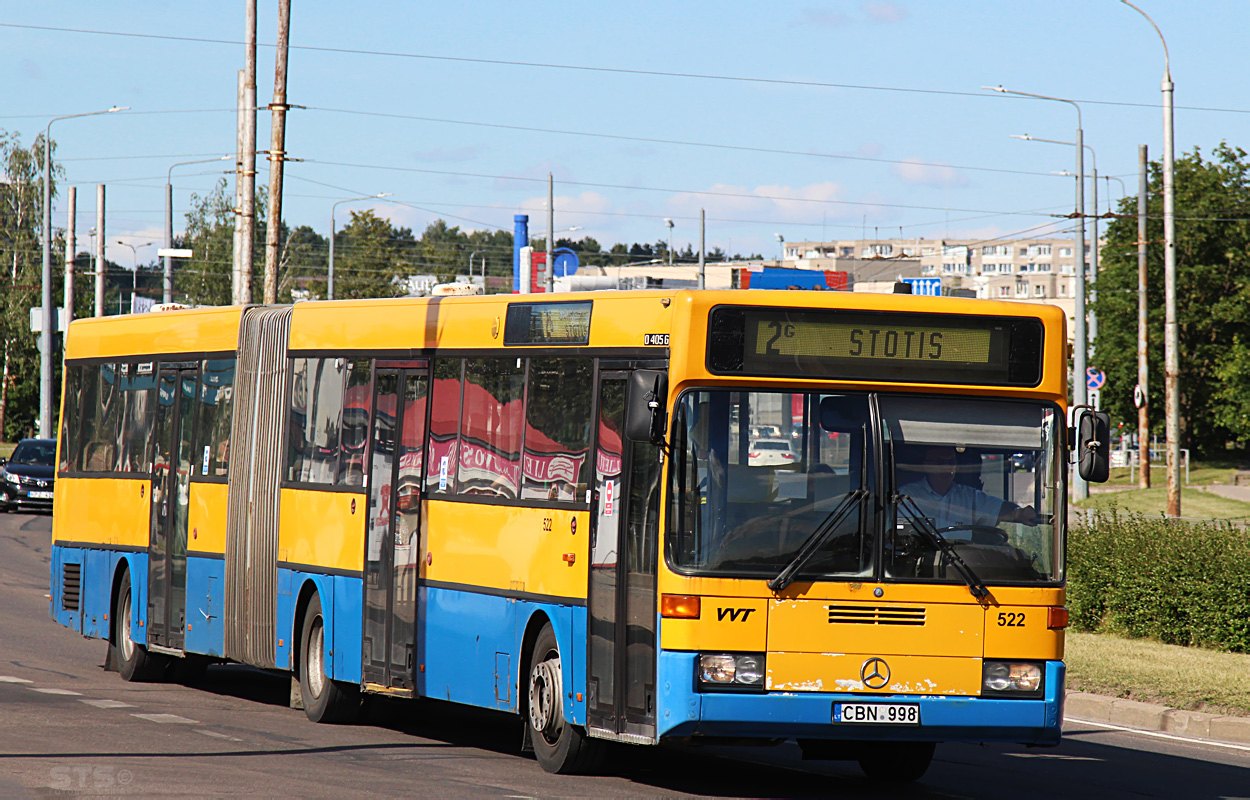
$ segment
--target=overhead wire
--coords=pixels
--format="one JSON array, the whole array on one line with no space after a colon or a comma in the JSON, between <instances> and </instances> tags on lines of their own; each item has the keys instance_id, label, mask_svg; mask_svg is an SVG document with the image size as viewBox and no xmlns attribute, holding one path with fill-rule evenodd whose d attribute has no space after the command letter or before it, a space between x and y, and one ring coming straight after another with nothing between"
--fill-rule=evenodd
<instances>
[{"instance_id":1,"label":"overhead wire","mask_svg":"<svg viewBox=\"0 0 1250 800\"><path fill-rule=\"evenodd\" d=\"M657 70L487 58L311 45L290 44L288 49L298 51L426 60L441 62L474 64L585 72L773 85L963 97L1020 101L1026 98L972 91L841 83L808 80ZM143 33L99 29L7 23L0 23L0 27L16 29L206 44L240 46L245 43L239 40ZM1157 104L1074 98L1075 102L1097 105L1157 109ZM1177 109L1223 113L1250 113L1250 109L1178 106ZM257 42L258 46L273 47L277 45Z\"/></svg>"}]
</instances>

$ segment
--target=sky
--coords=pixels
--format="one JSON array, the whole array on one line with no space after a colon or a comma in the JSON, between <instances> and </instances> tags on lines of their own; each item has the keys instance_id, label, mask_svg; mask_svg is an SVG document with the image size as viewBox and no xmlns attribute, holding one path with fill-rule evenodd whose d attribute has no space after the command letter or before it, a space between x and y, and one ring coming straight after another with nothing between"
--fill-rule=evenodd
<instances>
[{"instance_id":1,"label":"sky","mask_svg":"<svg viewBox=\"0 0 1250 800\"><path fill-rule=\"evenodd\" d=\"M588 3L531 2L353 3L292 0L288 103L287 153L283 219L328 234L334 202L387 192L387 199L341 203L335 215L338 227L365 208L419 234L435 218L469 230L513 227L513 214L530 213L532 230L546 228L546 176L554 175L555 228L610 244L667 240L670 230L676 248L698 247L700 208L706 212L708 247L775 257L779 242L874 237L991 238L1068 232L1076 189L1074 147L1012 138L1015 133L1072 143L1077 113L1069 104L1007 96L980 88L988 85L1077 101L1100 174L1118 177L1136 194L1138 145L1161 158L1163 46L1146 19L1118 0L844 0ZM80 250L96 218L96 184L107 184L108 258L129 267L133 254L114 240L137 244L139 263L153 263L164 229L164 183L172 167L176 231L181 231L192 193L207 193L232 162L172 165L234 153L237 73L244 66L244 2L61 1L12 5L0 20L0 130L19 133L26 145L55 117L128 105L129 111L56 122L52 130L66 185L76 185ZM1175 152L1210 151L1221 142L1250 149L1250 49L1244 45L1250 10L1246 0L1135 0L1166 36L1175 88ZM277 1L258 3L258 106L272 102ZM1119 181L1099 181L1099 207L1123 194ZM269 149L270 114L258 113L258 149ZM66 225L64 190L54 203L53 225ZM262 159L257 194L268 182Z\"/></svg>"}]
</instances>

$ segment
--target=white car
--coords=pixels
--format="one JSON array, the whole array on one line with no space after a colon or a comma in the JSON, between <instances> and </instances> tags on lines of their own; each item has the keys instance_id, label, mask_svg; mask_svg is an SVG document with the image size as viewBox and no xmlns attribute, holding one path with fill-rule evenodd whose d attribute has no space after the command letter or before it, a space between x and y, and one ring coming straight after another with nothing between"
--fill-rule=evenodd
<instances>
[{"instance_id":1,"label":"white car","mask_svg":"<svg viewBox=\"0 0 1250 800\"><path fill-rule=\"evenodd\" d=\"M748 465L753 466L769 466L793 464L798 460L788 440L775 439L760 439L751 443L748 456Z\"/></svg>"}]
</instances>

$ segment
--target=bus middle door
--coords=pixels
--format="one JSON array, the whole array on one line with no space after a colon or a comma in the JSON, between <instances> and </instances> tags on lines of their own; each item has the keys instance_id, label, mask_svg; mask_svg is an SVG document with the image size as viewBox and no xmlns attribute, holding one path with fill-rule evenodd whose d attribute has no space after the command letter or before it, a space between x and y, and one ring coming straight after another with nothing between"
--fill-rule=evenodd
<instances>
[{"instance_id":1,"label":"bus middle door","mask_svg":"<svg viewBox=\"0 0 1250 800\"><path fill-rule=\"evenodd\" d=\"M366 688L409 694L415 689L417 590L421 497L428 388L428 361L412 362L379 362L375 374L368 478L369 504L365 542L364 621L363 671Z\"/></svg>"}]
</instances>

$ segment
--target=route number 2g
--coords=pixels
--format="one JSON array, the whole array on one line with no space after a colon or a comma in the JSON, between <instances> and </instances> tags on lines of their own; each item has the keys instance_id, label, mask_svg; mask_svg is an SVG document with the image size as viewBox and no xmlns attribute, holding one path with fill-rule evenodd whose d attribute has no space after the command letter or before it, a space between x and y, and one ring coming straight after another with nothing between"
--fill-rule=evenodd
<instances>
[{"instance_id":1,"label":"route number 2g","mask_svg":"<svg viewBox=\"0 0 1250 800\"><path fill-rule=\"evenodd\" d=\"M997 624L1001 627L1024 627L1025 623L1025 614L1022 612L999 612L997 619Z\"/></svg>"}]
</instances>

